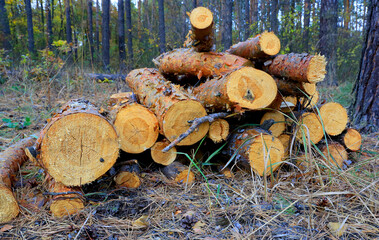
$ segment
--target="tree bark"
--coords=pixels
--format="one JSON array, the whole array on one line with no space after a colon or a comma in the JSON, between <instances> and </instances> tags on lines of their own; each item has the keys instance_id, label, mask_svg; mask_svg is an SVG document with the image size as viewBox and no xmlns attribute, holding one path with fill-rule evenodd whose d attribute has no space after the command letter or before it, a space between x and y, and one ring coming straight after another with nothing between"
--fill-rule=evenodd
<instances>
[{"instance_id":1,"label":"tree bark","mask_svg":"<svg viewBox=\"0 0 379 240\"><path fill-rule=\"evenodd\" d=\"M0 0L0 47L5 49L7 50L11 50L12 46L10 41L11 39L11 33L9 24L8 15L7 11L5 7L5 0Z\"/></svg>"},{"instance_id":2,"label":"tree bark","mask_svg":"<svg viewBox=\"0 0 379 240\"><path fill-rule=\"evenodd\" d=\"M320 19L319 49L320 53L326 57L327 61L327 73L325 77L325 84L330 85L338 85L336 70L337 66L337 47L336 45L337 41L335 40L337 35L338 9L338 0L321 0Z\"/></svg>"},{"instance_id":3,"label":"tree bark","mask_svg":"<svg viewBox=\"0 0 379 240\"><path fill-rule=\"evenodd\" d=\"M244 33L244 39L248 39L250 36L250 27L251 23L250 14L250 0L244 0L245 17L244 20L245 27L244 28L245 32Z\"/></svg>"},{"instance_id":4,"label":"tree bark","mask_svg":"<svg viewBox=\"0 0 379 240\"><path fill-rule=\"evenodd\" d=\"M303 36L304 52L308 52L309 50L309 34L310 20L311 4L311 0L305 0L304 3L304 25Z\"/></svg>"},{"instance_id":5,"label":"tree bark","mask_svg":"<svg viewBox=\"0 0 379 240\"><path fill-rule=\"evenodd\" d=\"M104 66L107 71L109 71L110 57L110 52L109 54L110 46L110 25L109 27L110 21L110 0L103 0L102 3L102 11L103 9L102 16L102 58Z\"/></svg>"},{"instance_id":6,"label":"tree bark","mask_svg":"<svg viewBox=\"0 0 379 240\"><path fill-rule=\"evenodd\" d=\"M271 2L270 13L270 19L271 31L272 31L277 34L278 34L278 24L279 26L278 19L279 5L279 1L277 0L273 0L269 2Z\"/></svg>"},{"instance_id":7,"label":"tree bark","mask_svg":"<svg viewBox=\"0 0 379 240\"><path fill-rule=\"evenodd\" d=\"M34 33L33 26L33 18L32 14L31 1L29 0L25 0L25 5L27 18L27 22L28 40L28 48L29 52L33 55L35 55L36 51L35 53Z\"/></svg>"},{"instance_id":8,"label":"tree bark","mask_svg":"<svg viewBox=\"0 0 379 240\"><path fill-rule=\"evenodd\" d=\"M91 63L93 63L94 46L93 37L93 4L92 0L88 0L88 6L87 10L88 16L88 20L89 36L90 54L91 59Z\"/></svg>"},{"instance_id":9,"label":"tree bark","mask_svg":"<svg viewBox=\"0 0 379 240\"><path fill-rule=\"evenodd\" d=\"M347 30L348 30L350 21L350 0L344 0L343 3L344 7L344 11L343 15L344 19L344 29Z\"/></svg>"},{"instance_id":10,"label":"tree bark","mask_svg":"<svg viewBox=\"0 0 379 240\"><path fill-rule=\"evenodd\" d=\"M159 18L159 35L158 33L159 41L159 47L160 53L164 53L166 50L166 39L165 35L166 35L165 31L165 27L164 8L164 0L158 0Z\"/></svg>"},{"instance_id":11,"label":"tree bark","mask_svg":"<svg viewBox=\"0 0 379 240\"><path fill-rule=\"evenodd\" d=\"M66 40L67 42L70 46L70 50L68 53L68 63L71 63L72 57L71 58L72 50L71 46L72 44L72 37L71 20L71 15L70 0L66 0L65 3L66 22Z\"/></svg>"},{"instance_id":12,"label":"tree bark","mask_svg":"<svg viewBox=\"0 0 379 240\"><path fill-rule=\"evenodd\" d=\"M128 70L131 70L133 67L134 60L133 59L133 45L132 40L133 42L132 35L132 27L131 8L131 0L125 0L125 4L126 20L126 31L127 39L128 57Z\"/></svg>"},{"instance_id":13,"label":"tree bark","mask_svg":"<svg viewBox=\"0 0 379 240\"><path fill-rule=\"evenodd\" d=\"M222 34L222 42L224 49L224 50L229 49L232 44L232 25L233 5L233 1L231 0L222 0L222 6L223 18L222 25L223 23Z\"/></svg>"},{"instance_id":14,"label":"tree bark","mask_svg":"<svg viewBox=\"0 0 379 240\"><path fill-rule=\"evenodd\" d=\"M46 13L47 24L46 28L47 26L46 32L47 30L47 40L48 48L51 49L52 49L53 38L52 25L51 11L50 0L46 0L46 5L45 9Z\"/></svg>"},{"instance_id":15,"label":"tree bark","mask_svg":"<svg viewBox=\"0 0 379 240\"><path fill-rule=\"evenodd\" d=\"M377 132L379 129L379 89L378 85L379 73L379 54L378 50L379 40L379 35L378 33L379 29L378 25L379 19L379 5L378 1L373 0L369 8L370 10L368 14L366 38L365 39L360 65L360 70L354 87L355 99L354 103L349 107L353 117L353 124L357 126L365 132Z\"/></svg>"},{"instance_id":16,"label":"tree bark","mask_svg":"<svg viewBox=\"0 0 379 240\"><path fill-rule=\"evenodd\" d=\"M96 23L95 32L95 36L96 48L98 54L99 52L99 46L100 42L99 37L99 17L100 13L99 0L96 0L96 15L95 19Z\"/></svg>"},{"instance_id":17,"label":"tree bark","mask_svg":"<svg viewBox=\"0 0 379 240\"><path fill-rule=\"evenodd\" d=\"M118 0L118 40L119 48L120 68L120 72L123 72L125 69L126 52L125 49L125 27L124 8L124 4L123 0Z\"/></svg>"}]
</instances>

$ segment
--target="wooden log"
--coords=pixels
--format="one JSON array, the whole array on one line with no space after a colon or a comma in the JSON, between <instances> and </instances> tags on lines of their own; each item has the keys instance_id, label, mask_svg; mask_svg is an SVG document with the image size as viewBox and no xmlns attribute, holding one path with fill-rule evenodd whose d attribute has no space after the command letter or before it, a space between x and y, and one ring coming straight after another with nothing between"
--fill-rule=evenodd
<instances>
[{"instance_id":1,"label":"wooden log","mask_svg":"<svg viewBox=\"0 0 379 240\"><path fill-rule=\"evenodd\" d=\"M131 160L126 164L121 167L119 172L114 178L115 183L120 186L128 188L136 188L140 187L141 183L141 180L139 176L140 172L140 169L137 160Z\"/></svg>"},{"instance_id":2,"label":"wooden log","mask_svg":"<svg viewBox=\"0 0 379 240\"><path fill-rule=\"evenodd\" d=\"M192 28L192 32L190 36L193 41L192 46L197 52L206 52L210 51L213 46L213 16L212 12L208 9L204 7L198 7L193 9L190 15L190 21Z\"/></svg>"},{"instance_id":3,"label":"wooden log","mask_svg":"<svg viewBox=\"0 0 379 240\"><path fill-rule=\"evenodd\" d=\"M298 123L296 127L296 138L300 143L305 144L303 143L308 144L308 137L309 135L309 140L316 144L323 138L324 134L323 129L318 116L314 113L308 112L304 112L299 118Z\"/></svg>"},{"instance_id":4,"label":"wooden log","mask_svg":"<svg viewBox=\"0 0 379 240\"><path fill-rule=\"evenodd\" d=\"M276 81L278 88L278 90L282 96L304 96L304 94L311 96L316 93L316 84L313 83L301 82L292 81L284 78L280 78L274 77L272 78Z\"/></svg>"},{"instance_id":5,"label":"wooden log","mask_svg":"<svg viewBox=\"0 0 379 240\"><path fill-rule=\"evenodd\" d=\"M362 137L360 133L356 130L352 128L348 128L338 137L340 138L342 143L345 145L348 150L353 151L359 151L361 147L362 141Z\"/></svg>"},{"instance_id":6,"label":"wooden log","mask_svg":"<svg viewBox=\"0 0 379 240\"><path fill-rule=\"evenodd\" d=\"M155 64L159 69L160 72L165 75L172 75L176 76L181 75L196 76L200 79L202 77L210 77L221 76L230 73L243 66L253 66L252 62L244 58L227 53L201 52L202 53L197 52L193 49L176 49L174 50L163 54L153 60Z\"/></svg>"},{"instance_id":7,"label":"wooden log","mask_svg":"<svg viewBox=\"0 0 379 240\"><path fill-rule=\"evenodd\" d=\"M67 187L62 184L57 182L49 176L47 175L49 188L49 192L55 194L52 198L50 206L50 210L54 216L59 218L62 217L75 214L84 208L84 203L83 199L80 195L81 191L79 188L75 188Z\"/></svg>"},{"instance_id":8,"label":"wooden log","mask_svg":"<svg viewBox=\"0 0 379 240\"><path fill-rule=\"evenodd\" d=\"M154 113L157 117L160 128L160 132L170 141L174 140L183 133L190 127L190 121L200 117L206 116L206 111L200 102L177 85L172 84L164 79L164 77L155 69L137 69L130 72L127 77L126 80L130 87L137 96L140 103L141 103ZM210 123L206 122L199 126L198 130L193 132L179 143L177 145L191 145L202 139L208 131Z\"/></svg>"},{"instance_id":9,"label":"wooden log","mask_svg":"<svg viewBox=\"0 0 379 240\"><path fill-rule=\"evenodd\" d=\"M278 55L273 59L271 63L265 63L264 70L271 74L280 77L285 77L295 81L301 82L316 83L324 80L326 72L326 61L324 56L317 55L301 54L289 53L291 54Z\"/></svg>"},{"instance_id":10,"label":"wooden log","mask_svg":"<svg viewBox=\"0 0 379 240\"><path fill-rule=\"evenodd\" d=\"M250 168L257 174L261 176L268 176L277 169L280 165L283 159L284 155L284 148L282 144L279 139L274 137L266 132L259 129L241 129L236 133L232 135L228 148L228 155L233 156L237 150L236 160L238 164L245 168L250 169Z\"/></svg>"},{"instance_id":11,"label":"wooden log","mask_svg":"<svg viewBox=\"0 0 379 240\"><path fill-rule=\"evenodd\" d=\"M174 162L177 156L177 151L175 147L172 148L166 152L161 151L171 143L168 140L164 139L164 140L156 142L152 148L151 149L151 156L154 162L158 163L159 164L167 166Z\"/></svg>"},{"instance_id":12,"label":"wooden log","mask_svg":"<svg viewBox=\"0 0 379 240\"><path fill-rule=\"evenodd\" d=\"M272 119L276 122L267 130L271 131L271 132L273 136L277 137L283 133L285 131L286 127L285 117L284 117L283 113L282 113L278 111L268 111L263 115L261 119L260 124L263 124L264 121L270 119Z\"/></svg>"},{"instance_id":13,"label":"wooden log","mask_svg":"<svg viewBox=\"0 0 379 240\"><path fill-rule=\"evenodd\" d=\"M307 97L301 97L299 100L300 104L305 108L310 109L315 108L313 107L317 106L319 99L319 92L316 90L314 94Z\"/></svg>"},{"instance_id":14,"label":"wooden log","mask_svg":"<svg viewBox=\"0 0 379 240\"><path fill-rule=\"evenodd\" d=\"M269 106L275 99L277 91L277 87L275 82L270 75L260 70L255 69L251 67L242 67L223 77L211 79L197 87L193 89L193 93L200 102L210 111L226 111L237 108L258 109Z\"/></svg>"},{"instance_id":15,"label":"wooden log","mask_svg":"<svg viewBox=\"0 0 379 240\"><path fill-rule=\"evenodd\" d=\"M118 157L119 151L118 137L113 125L108 122L107 119L100 114L95 106L83 99L70 101L57 113L50 119L48 124L42 130L36 144L36 150L38 153L37 159L40 164L56 181L68 186L79 186L94 181L108 171L113 165Z\"/></svg>"},{"instance_id":16,"label":"wooden log","mask_svg":"<svg viewBox=\"0 0 379 240\"><path fill-rule=\"evenodd\" d=\"M229 134L229 122L224 119L216 119L215 121L211 123L209 128L208 137L215 143L219 143L227 139L227 138Z\"/></svg>"},{"instance_id":17,"label":"wooden log","mask_svg":"<svg viewBox=\"0 0 379 240\"><path fill-rule=\"evenodd\" d=\"M333 102L331 102L324 104L320 109L320 118L322 119L324 128L326 133L332 136L336 136L342 133L344 129L345 129L347 125L348 119L347 111L346 110L341 104Z\"/></svg>"},{"instance_id":18,"label":"wooden log","mask_svg":"<svg viewBox=\"0 0 379 240\"><path fill-rule=\"evenodd\" d=\"M290 149L291 143L291 135L287 134L283 134L285 133L281 134L278 138L281 142L283 145L285 153L284 156L285 157L289 156Z\"/></svg>"},{"instance_id":19,"label":"wooden log","mask_svg":"<svg viewBox=\"0 0 379 240\"><path fill-rule=\"evenodd\" d=\"M297 104L297 97L295 96L286 96L282 97L282 103L281 101L280 111L286 113L292 112Z\"/></svg>"},{"instance_id":20,"label":"wooden log","mask_svg":"<svg viewBox=\"0 0 379 240\"><path fill-rule=\"evenodd\" d=\"M195 178L194 172L190 171L188 167L179 162L176 161L161 169L162 173L169 179L173 180L178 183L190 183L194 182Z\"/></svg>"},{"instance_id":21,"label":"wooden log","mask_svg":"<svg viewBox=\"0 0 379 240\"><path fill-rule=\"evenodd\" d=\"M19 207L16 199L12 191L12 183L17 173L23 162L27 160L27 157L24 150L25 148L33 145L36 139L32 137L28 137L12 145L2 152L0 152L0 224L2 224L10 221L14 218L19 214Z\"/></svg>"},{"instance_id":22,"label":"wooden log","mask_svg":"<svg viewBox=\"0 0 379 240\"><path fill-rule=\"evenodd\" d=\"M261 34L259 34L252 38L250 38L243 42L240 42L230 47L226 52L245 58L249 59L266 58L278 54L281 46L279 38L272 32L266 32L266 31Z\"/></svg>"},{"instance_id":23,"label":"wooden log","mask_svg":"<svg viewBox=\"0 0 379 240\"><path fill-rule=\"evenodd\" d=\"M158 121L155 115L148 109L134 101L131 94L118 94L115 96L111 96L111 101L118 101L118 103L113 106L112 105L111 116L115 128L119 136L120 148L127 153L140 153L153 146L157 139L159 134L159 128Z\"/></svg>"},{"instance_id":24,"label":"wooden log","mask_svg":"<svg viewBox=\"0 0 379 240\"><path fill-rule=\"evenodd\" d=\"M348 155L344 147L340 144L336 142L331 142L333 143L328 143L328 145L324 145L321 149L322 152L326 158L326 163L330 166L337 166L341 168L342 168L343 164L344 161L348 159Z\"/></svg>"}]
</instances>

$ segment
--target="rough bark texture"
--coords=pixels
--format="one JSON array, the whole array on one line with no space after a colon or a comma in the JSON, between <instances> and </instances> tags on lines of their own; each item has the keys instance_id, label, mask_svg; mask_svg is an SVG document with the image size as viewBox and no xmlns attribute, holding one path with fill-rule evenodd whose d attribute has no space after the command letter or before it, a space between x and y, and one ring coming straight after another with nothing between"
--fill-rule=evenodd
<instances>
[{"instance_id":1,"label":"rough bark texture","mask_svg":"<svg viewBox=\"0 0 379 240\"><path fill-rule=\"evenodd\" d=\"M164 53L166 50L166 42L165 31L165 27L164 8L164 0L158 0L159 24L159 31L158 35L159 39L159 47L160 53Z\"/></svg>"},{"instance_id":2,"label":"rough bark texture","mask_svg":"<svg viewBox=\"0 0 379 240\"><path fill-rule=\"evenodd\" d=\"M271 2L270 13L270 25L271 31L275 32L273 33L278 33L278 26L279 24L278 19L279 5L279 1L277 0L273 0L269 2Z\"/></svg>"},{"instance_id":3,"label":"rough bark texture","mask_svg":"<svg viewBox=\"0 0 379 240\"><path fill-rule=\"evenodd\" d=\"M280 140L260 129L241 129L236 133L232 135L229 141L230 143L228 147L228 155L233 156L235 153L235 159L237 163L244 168L249 169L251 168L255 173L261 176L268 176L279 167L282 160L284 156L284 148Z\"/></svg>"},{"instance_id":4,"label":"rough bark texture","mask_svg":"<svg viewBox=\"0 0 379 240\"><path fill-rule=\"evenodd\" d=\"M198 7L191 12L190 16L190 20L192 28L191 38L192 40L192 45L195 50L199 52L206 52L210 51L213 46L213 15L211 11L206 8L202 7Z\"/></svg>"},{"instance_id":5,"label":"rough bark texture","mask_svg":"<svg viewBox=\"0 0 379 240\"><path fill-rule=\"evenodd\" d=\"M109 27L110 21L110 0L103 0L102 3L102 53L102 58L105 69L108 70L110 62L109 47L110 49L110 25Z\"/></svg>"},{"instance_id":6,"label":"rough bark texture","mask_svg":"<svg viewBox=\"0 0 379 240\"><path fill-rule=\"evenodd\" d=\"M65 0L65 4L66 22L66 37L67 45L68 43L71 47L72 41L72 36L71 21L70 4L70 0ZM70 50L68 54L68 63L71 63L71 51L73 50Z\"/></svg>"},{"instance_id":7,"label":"rough bark texture","mask_svg":"<svg viewBox=\"0 0 379 240\"><path fill-rule=\"evenodd\" d=\"M34 35L33 24L32 10L31 5L31 1L29 0L25 0L25 6L27 18L27 22L28 40L28 49L30 53L34 55L35 53Z\"/></svg>"},{"instance_id":8,"label":"rough bark texture","mask_svg":"<svg viewBox=\"0 0 379 240\"><path fill-rule=\"evenodd\" d=\"M52 25L51 10L50 1L48 0L46 2L46 7L45 7L47 23L46 27L47 37L47 43L50 50L52 48L53 38Z\"/></svg>"},{"instance_id":9,"label":"rough bark texture","mask_svg":"<svg viewBox=\"0 0 379 240\"><path fill-rule=\"evenodd\" d=\"M157 117L159 124L161 133L166 136L168 140L172 141L187 130L191 126L188 122L200 117L206 116L206 112L202 105L191 96L178 86L166 81L162 75L155 69L148 69L137 69L130 72L127 77L126 81L132 90L137 96L139 102L151 110ZM192 145L204 137L209 129L209 123L204 123L200 126L198 131L192 133L177 145Z\"/></svg>"},{"instance_id":10,"label":"rough bark texture","mask_svg":"<svg viewBox=\"0 0 379 240\"><path fill-rule=\"evenodd\" d=\"M225 53L217 53L209 52L201 53L197 52L192 49L177 49L163 54L154 60L155 64L159 68L160 72L166 75L187 75L196 76L200 79L202 77L207 77L220 76L232 72L237 69L243 66L250 66L253 64L248 60L231 54Z\"/></svg>"},{"instance_id":11,"label":"rough bark texture","mask_svg":"<svg viewBox=\"0 0 379 240\"><path fill-rule=\"evenodd\" d=\"M120 68L121 73L124 70L125 66L126 55L125 46L125 27L124 8L124 4L123 0L118 0L118 40L119 48Z\"/></svg>"},{"instance_id":12,"label":"rough bark texture","mask_svg":"<svg viewBox=\"0 0 379 240\"><path fill-rule=\"evenodd\" d=\"M250 27L251 23L250 12L250 0L244 0L244 6L245 10L244 21L245 26L244 27L245 31L244 34L244 38L247 39L250 37Z\"/></svg>"},{"instance_id":13,"label":"rough bark texture","mask_svg":"<svg viewBox=\"0 0 379 240\"><path fill-rule=\"evenodd\" d=\"M132 27L131 8L131 0L125 0L125 4L126 22L126 31L127 39L128 57L128 69L131 70L133 66L133 58L134 58L133 54L133 50Z\"/></svg>"},{"instance_id":14,"label":"rough bark texture","mask_svg":"<svg viewBox=\"0 0 379 240\"><path fill-rule=\"evenodd\" d=\"M161 169L162 173L169 179L173 180L178 183L191 183L195 180L195 176L193 172L189 170L187 166L184 165L179 162L174 162L169 165Z\"/></svg>"},{"instance_id":15,"label":"rough bark texture","mask_svg":"<svg viewBox=\"0 0 379 240\"><path fill-rule=\"evenodd\" d=\"M371 4L370 11L368 15L367 30L360 66L360 70L354 88L355 100L350 109L353 120L353 124L357 126L357 128L365 132L377 132L379 129L379 75L379 54L378 50L379 40L379 2L373 0Z\"/></svg>"},{"instance_id":16,"label":"rough bark texture","mask_svg":"<svg viewBox=\"0 0 379 240\"><path fill-rule=\"evenodd\" d=\"M174 162L177 156L177 151L175 147L171 148L170 150L166 152L163 152L161 151L171 143L166 139L164 139L164 140L156 142L154 145L151 149L151 156L154 162L158 163L159 164L167 166Z\"/></svg>"},{"instance_id":17,"label":"rough bark texture","mask_svg":"<svg viewBox=\"0 0 379 240\"><path fill-rule=\"evenodd\" d=\"M301 54L289 53L291 54L278 55L271 61L273 62L268 62L266 66L264 66L265 71L273 75L280 77L285 77L295 81L301 82L316 83L324 80L326 72L325 68L326 64L325 57L318 55Z\"/></svg>"},{"instance_id":18,"label":"rough bark texture","mask_svg":"<svg viewBox=\"0 0 379 240\"><path fill-rule=\"evenodd\" d=\"M265 32L243 42L234 45L226 51L232 54L243 57L248 59L265 58L270 56L275 55L280 51L280 41L278 37L272 32Z\"/></svg>"},{"instance_id":19,"label":"rough bark texture","mask_svg":"<svg viewBox=\"0 0 379 240\"><path fill-rule=\"evenodd\" d=\"M304 52L308 52L309 50L309 36L310 30L309 32L310 22L311 2L311 0L305 0L304 3L304 23L303 40L303 48Z\"/></svg>"},{"instance_id":20,"label":"rough bark texture","mask_svg":"<svg viewBox=\"0 0 379 240\"><path fill-rule=\"evenodd\" d=\"M243 67L223 77L211 79L192 90L197 99L210 111L229 111L232 109L244 108L251 109L260 109L269 106L275 99L277 91L277 87L275 82L270 75L260 70L255 69L251 67Z\"/></svg>"},{"instance_id":21,"label":"rough bark texture","mask_svg":"<svg viewBox=\"0 0 379 240\"><path fill-rule=\"evenodd\" d=\"M96 15L95 19L96 23L95 31L95 35L96 49L98 53L99 51L99 46L100 42L99 35L99 17L100 13L99 0L96 0Z\"/></svg>"},{"instance_id":22,"label":"rough bark texture","mask_svg":"<svg viewBox=\"0 0 379 240\"><path fill-rule=\"evenodd\" d=\"M326 133L332 136L336 136L342 133L346 127L347 126L348 118L347 112L346 110L341 104L333 102L331 102L324 104L320 109L320 118L322 119L324 128Z\"/></svg>"},{"instance_id":23,"label":"rough bark texture","mask_svg":"<svg viewBox=\"0 0 379 240\"><path fill-rule=\"evenodd\" d=\"M231 0L222 0L222 26L222 42L224 49L229 49L232 44L232 25L233 5L233 1Z\"/></svg>"},{"instance_id":24,"label":"rough bark texture","mask_svg":"<svg viewBox=\"0 0 379 240\"><path fill-rule=\"evenodd\" d=\"M93 61L94 48L93 35L93 9L92 11L93 4L92 0L88 0L88 5L87 9L88 19L89 37L90 53L92 63Z\"/></svg>"},{"instance_id":25,"label":"rough bark texture","mask_svg":"<svg viewBox=\"0 0 379 240\"><path fill-rule=\"evenodd\" d=\"M12 191L12 183L13 179L17 173L23 162L27 160L27 157L25 153L25 148L30 147L34 144L36 139L32 137L28 137L7 148L6 150L0 153L0 212L0 224L5 223L11 220L17 216L19 212L19 207L17 202Z\"/></svg>"},{"instance_id":26,"label":"rough bark texture","mask_svg":"<svg viewBox=\"0 0 379 240\"><path fill-rule=\"evenodd\" d=\"M0 48L4 48L7 50L11 50L12 47L10 42L11 38L11 34L8 17L7 11L5 7L5 0L0 0L0 43L2 43L2 45L0 45Z\"/></svg>"},{"instance_id":27,"label":"rough bark texture","mask_svg":"<svg viewBox=\"0 0 379 240\"><path fill-rule=\"evenodd\" d=\"M36 144L37 158L41 166L58 182L62 183L67 186L78 186L92 182L109 170L115 162L118 156L118 147L117 134L114 128L104 117L100 115L97 109L87 101L83 100L72 100L65 105L51 119L41 132Z\"/></svg>"}]
</instances>

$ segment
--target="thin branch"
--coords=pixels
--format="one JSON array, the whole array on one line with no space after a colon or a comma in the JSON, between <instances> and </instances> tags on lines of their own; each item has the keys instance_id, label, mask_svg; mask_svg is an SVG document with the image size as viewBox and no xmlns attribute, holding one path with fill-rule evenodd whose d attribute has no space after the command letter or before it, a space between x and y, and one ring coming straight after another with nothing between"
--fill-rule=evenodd
<instances>
[{"instance_id":1,"label":"thin branch","mask_svg":"<svg viewBox=\"0 0 379 240\"><path fill-rule=\"evenodd\" d=\"M46 192L42 194L45 195L49 195L53 196L66 195L73 194L77 194L83 197L83 193L82 193L78 191L69 191L65 192L61 192L57 193L51 192Z\"/></svg>"}]
</instances>

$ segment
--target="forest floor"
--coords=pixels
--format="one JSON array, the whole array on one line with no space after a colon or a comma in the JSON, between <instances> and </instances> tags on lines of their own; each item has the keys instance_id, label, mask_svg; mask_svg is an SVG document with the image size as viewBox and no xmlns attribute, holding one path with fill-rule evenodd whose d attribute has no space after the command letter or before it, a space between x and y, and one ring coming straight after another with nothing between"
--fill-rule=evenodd
<instances>
[{"instance_id":1,"label":"forest floor","mask_svg":"<svg viewBox=\"0 0 379 240\"><path fill-rule=\"evenodd\" d=\"M25 164L18 174L14 189L21 208L21 213L16 219L6 224L0 225L0 239L209 239L338 239L338 229L341 234L340 239L379 239L379 172L378 133L365 136L362 151L350 155L352 162L347 168L336 172L303 174L291 164L291 160L270 178L264 179L242 171L236 171L231 179L207 168L202 169L203 175L195 170L196 182L189 185L180 185L168 180L159 172L153 171L153 167L143 169L141 187L133 190L115 187L109 174L94 183L84 187L84 197L87 207L77 214L59 219L52 217L49 212L49 203L43 194L47 191L43 184L43 171L29 163ZM69 99L83 97L105 108L108 97L115 92L128 90L122 81L103 83L84 78L79 73L75 77L62 77L49 83L37 81L26 81L15 78L0 85L0 151L22 138L38 132L44 125L51 114ZM341 92L341 88L333 90L328 89L320 92L329 98L341 98L344 105L352 99L345 99L351 93ZM129 160L131 156L121 155L122 160Z\"/></svg>"}]
</instances>

